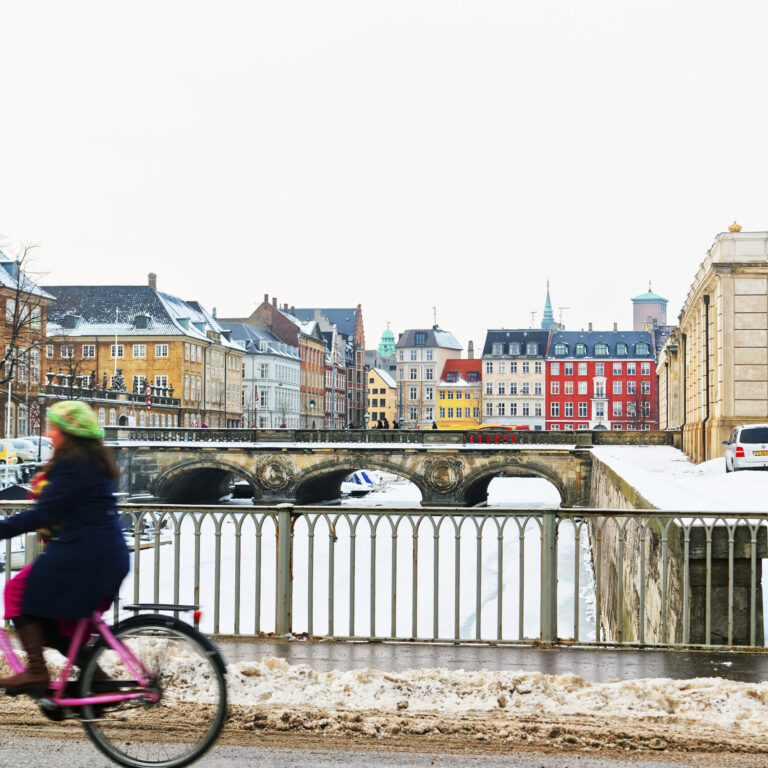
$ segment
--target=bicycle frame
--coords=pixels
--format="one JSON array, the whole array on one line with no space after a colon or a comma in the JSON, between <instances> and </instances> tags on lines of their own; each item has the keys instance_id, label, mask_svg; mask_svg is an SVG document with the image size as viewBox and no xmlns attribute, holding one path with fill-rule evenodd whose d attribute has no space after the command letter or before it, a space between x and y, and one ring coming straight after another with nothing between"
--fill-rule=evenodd
<instances>
[{"instance_id":1,"label":"bicycle frame","mask_svg":"<svg viewBox=\"0 0 768 768\"><path fill-rule=\"evenodd\" d=\"M85 618L79 620L76 626L74 635L71 641L65 663L57 680L52 681L50 685L53 695L47 698L50 703L59 707L80 707L86 705L108 704L140 699L155 703L160 699L159 694L148 690L150 682L148 674L129 648L116 639L100 614L94 613L91 619ZM144 691L107 694L81 698L65 697L65 693L68 680L75 658L85 639L86 630L91 621L95 624L97 631L117 654ZM14 674L23 671L24 667L15 652L5 631L0 627L0 649Z\"/></svg>"}]
</instances>

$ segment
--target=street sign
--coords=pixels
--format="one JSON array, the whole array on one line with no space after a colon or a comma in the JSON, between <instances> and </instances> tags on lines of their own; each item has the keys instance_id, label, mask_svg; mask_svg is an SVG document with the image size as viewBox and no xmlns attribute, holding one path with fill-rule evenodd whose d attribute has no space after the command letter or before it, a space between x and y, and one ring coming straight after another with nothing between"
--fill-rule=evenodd
<instances>
[{"instance_id":1,"label":"street sign","mask_svg":"<svg viewBox=\"0 0 768 768\"><path fill-rule=\"evenodd\" d=\"M148 396L146 400L146 408L147 410L151 410L151 397Z\"/></svg>"},{"instance_id":2,"label":"street sign","mask_svg":"<svg viewBox=\"0 0 768 768\"><path fill-rule=\"evenodd\" d=\"M148 398L152 395L152 390L151 386L147 385L145 389L145 393Z\"/></svg>"},{"instance_id":3,"label":"street sign","mask_svg":"<svg viewBox=\"0 0 768 768\"><path fill-rule=\"evenodd\" d=\"M37 430L41 429L40 428L41 423L39 415L35 416L34 413L31 418L31 424L33 429Z\"/></svg>"}]
</instances>

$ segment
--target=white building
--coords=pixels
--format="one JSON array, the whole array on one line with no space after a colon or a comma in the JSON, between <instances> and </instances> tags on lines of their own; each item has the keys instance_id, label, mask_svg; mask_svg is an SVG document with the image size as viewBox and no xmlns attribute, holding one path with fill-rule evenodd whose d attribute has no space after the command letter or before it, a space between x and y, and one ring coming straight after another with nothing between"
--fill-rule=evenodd
<instances>
[{"instance_id":1,"label":"white building","mask_svg":"<svg viewBox=\"0 0 768 768\"><path fill-rule=\"evenodd\" d=\"M301 398L300 394L301 372L301 360L298 348L282 343L272 332L244 323L221 322L222 326L231 331L231 340L244 342L246 354L243 365L243 421L245 426L259 428L300 428Z\"/></svg>"}]
</instances>

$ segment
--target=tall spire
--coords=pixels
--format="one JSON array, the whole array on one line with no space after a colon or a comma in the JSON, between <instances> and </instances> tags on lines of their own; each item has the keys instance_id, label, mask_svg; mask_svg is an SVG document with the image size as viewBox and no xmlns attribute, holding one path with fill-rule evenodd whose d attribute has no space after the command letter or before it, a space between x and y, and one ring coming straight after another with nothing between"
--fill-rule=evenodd
<instances>
[{"instance_id":1,"label":"tall spire","mask_svg":"<svg viewBox=\"0 0 768 768\"><path fill-rule=\"evenodd\" d=\"M548 279L547 282L547 286L546 297L543 315L541 323L541 329L548 330L554 325L554 319L550 296L550 284Z\"/></svg>"}]
</instances>

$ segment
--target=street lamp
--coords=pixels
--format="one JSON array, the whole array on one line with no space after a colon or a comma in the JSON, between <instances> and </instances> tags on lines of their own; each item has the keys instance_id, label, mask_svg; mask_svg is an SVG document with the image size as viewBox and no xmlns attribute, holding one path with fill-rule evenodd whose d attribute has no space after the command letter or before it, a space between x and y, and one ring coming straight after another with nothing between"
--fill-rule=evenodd
<instances>
[{"instance_id":1,"label":"street lamp","mask_svg":"<svg viewBox=\"0 0 768 768\"><path fill-rule=\"evenodd\" d=\"M41 462L41 444L43 424L43 410L45 403L45 394L42 390L38 392L39 415L38 456L37 458L38 464Z\"/></svg>"},{"instance_id":2,"label":"street lamp","mask_svg":"<svg viewBox=\"0 0 768 768\"><path fill-rule=\"evenodd\" d=\"M309 402L309 406L312 414L314 417L314 410L316 406L316 402L313 398ZM314 418L312 421L312 428L314 429L315 427Z\"/></svg>"}]
</instances>

